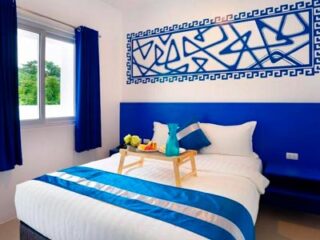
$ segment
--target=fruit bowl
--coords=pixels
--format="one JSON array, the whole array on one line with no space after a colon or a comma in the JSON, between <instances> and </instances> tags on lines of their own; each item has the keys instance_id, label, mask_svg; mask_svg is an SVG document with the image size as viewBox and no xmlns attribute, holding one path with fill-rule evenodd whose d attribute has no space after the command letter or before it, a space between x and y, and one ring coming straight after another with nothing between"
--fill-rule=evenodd
<instances>
[{"instance_id":1,"label":"fruit bowl","mask_svg":"<svg viewBox=\"0 0 320 240\"><path fill-rule=\"evenodd\" d=\"M137 149L138 151L145 152L156 152L158 151L157 146L157 144L155 142L151 141L147 144L140 144Z\"/></svg>"},{"instance_id":2,"label":"fruit bowl","mask_svg":"<svg viewBox=\"0 0 320 240\"><path fill-rule=\"evenodd\" d=\"M157 149L149 150L145 150L137 149L137 151L142 152L158 152L158 150Z\"/></svg>"}]
</instances>

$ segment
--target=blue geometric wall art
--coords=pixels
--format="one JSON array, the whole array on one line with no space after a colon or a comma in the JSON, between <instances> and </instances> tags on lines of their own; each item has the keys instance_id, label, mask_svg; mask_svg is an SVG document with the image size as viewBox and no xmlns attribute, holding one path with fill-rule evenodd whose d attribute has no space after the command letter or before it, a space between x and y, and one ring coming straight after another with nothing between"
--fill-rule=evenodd
<instances>
[{"instance_id":1,"label":"blue geometric wall art","mask_svg":"<svg viewBox=\"0 0 320 240\"><path fill-rule=\"evenodd\" d=\"M127 84L131 84L163 82L206 80L277 77L305 75L314 75L320 71L320 0L311 0L313 1L300 2L290 5L285 5L231 15L187 23L173 25L137 33L127 34Z\"/></svg>"}]
</instances>

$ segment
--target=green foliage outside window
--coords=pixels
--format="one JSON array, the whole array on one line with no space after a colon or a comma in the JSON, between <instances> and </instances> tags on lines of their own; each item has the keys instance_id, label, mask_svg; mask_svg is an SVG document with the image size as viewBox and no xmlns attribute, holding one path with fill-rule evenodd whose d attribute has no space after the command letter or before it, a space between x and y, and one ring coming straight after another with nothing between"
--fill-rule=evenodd
<instances>
[{"instance_id":1,"label":"green foliage outside window","mask_svg":"<svg viewBox=\"0 0 320 240\"><path fill-rule=\"evenodd\" d=\"M38 105L38 80L37 82L38 76L38 65L37 61L30 61L24 64L19 69L19 101L20 105ZM61 71L60 67L52 62L46 61L45 64L45 97L46 105L60 105L60 81Z\"/></svg>"}]
</instances>

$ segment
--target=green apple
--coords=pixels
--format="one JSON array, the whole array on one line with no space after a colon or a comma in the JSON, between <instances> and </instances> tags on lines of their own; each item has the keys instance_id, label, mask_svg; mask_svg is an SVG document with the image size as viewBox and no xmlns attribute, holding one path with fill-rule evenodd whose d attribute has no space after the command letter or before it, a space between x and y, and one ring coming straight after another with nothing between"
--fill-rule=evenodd
<instances>
[{"instance_id":1,"label":"green apple","mask_svg":"<svg viewBox=\"0 0 320 240\"><path fill-rule=\"evenodd\" d=\"M130 144L132 138L133 137L129 134L125 136L124 139L125 144L128 145Z\"/></svg>"},{"instance_id":2,"label":"green apple","mask_svg":"<svg viewBox=\"0 0 320 240\"><path fill-rule=\"evenodd\" d=\"M136 147L141 143L141 140L139 136L135 135L134 134L131 138L131 146Z\"/></svg>"}]
</instances>

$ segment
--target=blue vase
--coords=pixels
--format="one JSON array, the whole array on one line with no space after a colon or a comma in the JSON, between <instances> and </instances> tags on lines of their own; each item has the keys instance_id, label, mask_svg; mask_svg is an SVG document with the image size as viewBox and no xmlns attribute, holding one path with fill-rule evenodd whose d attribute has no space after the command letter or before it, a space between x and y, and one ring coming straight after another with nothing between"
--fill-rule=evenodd
<instances>
[{"instance_id":1,"label":"blue vase","mask_svg":"<svg viewBox=\"0 0 320 240\"><path fill-rule=\"evenodd\" d=\"M178 156L179 154L179 145L178 140L176 135L177 133L178 125L176 124L168 124L169 132L169 136L166 145L166 150L165 155L168 156Z\"/></svg>"}]
</instances>

